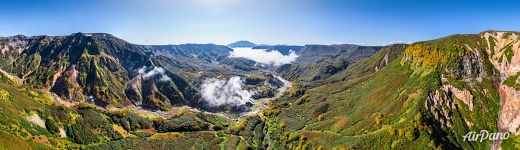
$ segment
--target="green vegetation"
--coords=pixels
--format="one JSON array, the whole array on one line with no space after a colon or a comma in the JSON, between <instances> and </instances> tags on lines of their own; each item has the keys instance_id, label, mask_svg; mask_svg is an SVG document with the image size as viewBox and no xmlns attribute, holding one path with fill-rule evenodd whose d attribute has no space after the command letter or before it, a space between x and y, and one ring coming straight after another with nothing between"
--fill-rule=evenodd
<instances>
[{"instance_id":1,"label":"green vegetation","mask_svg":"<svg viewBox=\"0 0 520 150\"><path fill-rule=\"evenodd\" d=\"M494 51L486 52L487 44L495 46L495 39L484 39L479 35L456 35L407 45L400 44L384 47L370 57L361 56L351 59L342 54L333 59L324 59L319 63L280 68L283 75L293 79L293 85L278 98L269 102L268 107L261 113L233 120L219 114L197 111L176 105L195 103L187 99L200 99L191 88L192 81L185 81L183 77L171 73L172 82L157 82L153 79L141 82L137 89L128 89L130 78L127 71L129 64L120 65L118 61L139 61L138 68L146 63L179 63L173 60L154 60L132 51L124 51L132 54L115 59L110 55L100 54L120 54L124 44L116 42L109 44L102 40L86 38L92 44L75 43L74 51L65 50L52 54L44 49L31 49L13 64L11 71L19 75L30 73L25 80L28 84L18 86L5 75L0 73L0 139L0 149L238 149L444 149L489 149L493 141L469 142L463 140L463 136L471 131L487 130L496 133L500 107L500 98L496 86L500 73L489 61L489 57L496 55ZM275 87L257 86L271 77L248 73L245 77L245 87L258 90L259 97L275 94ZM515 136L502 142L502 149L512 149L520 147L520 137ZM78 104L58 103L44 87L61 96L76 100ZM501 83L519 90L519 73L506 79ZM503 59L512 60L514 53L510 45L505 47ZM121 107L141 102L143 108L162 111L158 113L137 108ZM461 98L455 90L446 87L453 87L471 94L471 99ZM82 91L91 95L93 104L84 103L85 96L76 91ZM71 63L77 64L74 72L65 67ZM54 79L57 72L63 73L62 78ZM77 80L69 80L73 76L77 76ZM200 72L199 76L209 76ZM48 47L55 50L61 47ZM366 50L375 50L370 46ZM181 74L196 75L185 72Z\"/></svg>"},{"instance_id":2,"label":"green vegetation","mask_svg":"<svg viewBox=\"0 0 520 150\"><path fill-rule=\"evenodd\" d=\"M520 73L516 73L518 74L511 76L504 81L504 84L511 87L515 88L516 90L520 90L520 85L517 81L520 75Z\"/></svg>"},{"instance_id":3,"label":"green vegetation","mask_svg":"<svg viewBox=\"0 0 520 150\"><path fill-rule=\"evenodd\" d=\"M8 91L1 89L0 90L0 100L1 100L6 103L10 103L12 98L9 93Z\"/></svg>"},{"instance_id":4,"label":"green vegetation","mask_svg":"<svg viewBox=\"0 0 520 150\"><path fill-rule=\"evenodd\" d=\"M120 112L116 112L112 114L109 114L112 121L122 127L127 131L135 131L139 129L148 129L152 127L152 121L146 118L143 118L132 112L128 111L124 111Z\"/></svg>"},{"instance_id":5,"label":"green vegetation","mask_svg":"<svg viewBox=\"0 0 520 150\"><path fill-rule=\"evenodd\" d=\"M318 88L306 91L305 95L310 95L305 102L293 103L286 107L284 98L279 99L273 103L282 111L276 116L268 119L268 129L273 128L273 134L269 134L272 139L280 139L279 147L300 149L304 147L341 148L347 147L354 148L385 148L386 143L398 140L410 145L429 142L427 131L419 121L413 119L421 102L420 98L426 95L418 89L416 82L420 81L418 75L412 75L407 66L401 66L398 61L393 61L384 69L380 70L367 80L363 82L341 82L318 87ZM402 130L402 135L388 136L388 132L393 133L395 130ZM301 138L293 138L297 134ZM409 97L408 92L413 95ZM411 126L417 128L407 128ZM286 126L281 128L278 126Z\"/></svg>"},{"instance_id":6,"label":"green vegetation","mask_svg":"<svg viewBox=\"0 0 520 150\"><path fill-rule=\"evenodd\" d=\"M184 146L194 148L212 147L227 144L231 147L239 145L246 147L245 141L238 138L240 142L236 143L222 143L228 138L233 139L237 137L220 131L220 136L216 136L216 130L222 130L228 126L230 121L220 116L203 113L198 114L186 112L181 114L177 117L165 120L159 118L151 120L128 110L115 111L99 110L96 107L89 104L81 104L73 108L69 108L54 104L49 105L38 99L42 99L46 97L45 95L29 88L23 88L19 91L18 88L5 83L0 83L0 113L2 113L0 120L0 135L3 139L0 144L1 148L10 149L49 149L50 147L71 149L84 148L93 149L122 148L126 149L138 146L154 148L161 147L163 148ZM43 118L45 124L43 128L26 119L27 114L36 113ZM61 127L66 131L67 138L61 138ZM177 135L173 131L183 132Z\"/></svg>"},{"instance_id":7,"label":"green vegetation","mask_svg":"<svg viewBox=\"0 0 520 150\"><path fill-rule=\"evenodd\" d=\"M510 44L503 49L505 49L504 54L506 56L509 63L511 62L512 58L514 55L514 53L512 49L512 45Z\"/></svg>"},{"instance_id":8,"label":"green vegetation","mask_svg":"<svg viewBox=\"0 0 520 150\"><path fill-rule=\"evenodd\" d=\"M458 62L462 56L469 55L471 51L465 46L467 45L474 46L481 39L476 39L478 35L455 35L435 40L416 43L407 48L404 53L413 59L412 64L417 67L429 68L438 67L458 67Z\"/></svg>"}]
</instances>

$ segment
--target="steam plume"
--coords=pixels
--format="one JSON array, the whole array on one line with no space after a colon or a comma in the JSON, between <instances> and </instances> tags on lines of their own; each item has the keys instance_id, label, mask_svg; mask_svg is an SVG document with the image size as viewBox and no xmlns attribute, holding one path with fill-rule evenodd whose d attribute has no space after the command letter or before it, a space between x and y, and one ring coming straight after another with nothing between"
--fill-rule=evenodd
<instances>
[{"instance_id":1,"label":"steam plume","mask_svg":"<svg viewBox=\"0 0 520 150\"><path fill-rule=\"evenodd\" d=\"M241 106L247 103L247 102L251 102L252 98L251 99L252 94L248 91L243 89L242 90L243 82L240 77L236 76L227 80L221 80L213 78L204 81L201 87L201 92L202 96L209 106L214 107L225 105L237 106Z\"/></svg>"}]
</instances>

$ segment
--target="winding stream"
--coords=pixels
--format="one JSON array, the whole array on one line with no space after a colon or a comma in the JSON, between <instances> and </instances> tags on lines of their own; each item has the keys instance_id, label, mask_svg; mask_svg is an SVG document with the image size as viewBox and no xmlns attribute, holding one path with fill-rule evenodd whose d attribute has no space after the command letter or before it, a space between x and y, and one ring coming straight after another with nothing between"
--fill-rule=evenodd
<instances>
[{"instance_id":1,"label":"winding stream","mask_svg":"<svg viewBox=\"0 0 520 150\"><path fill-rule=\"evenodd\" d=\"M253 102L253 106L251 111L244 112L240 114L240 118L242 118L249 115L255 115L260 113L264 110L269 107L268 105L270 101L278 98L288 89L292 86L291 82L284 79L278 76L274 75L276 78L283 82L283 86L282 87L278 89L278 93L273 97L267 98L263 98L256 100Z\"/></svg>"}]
</instances>

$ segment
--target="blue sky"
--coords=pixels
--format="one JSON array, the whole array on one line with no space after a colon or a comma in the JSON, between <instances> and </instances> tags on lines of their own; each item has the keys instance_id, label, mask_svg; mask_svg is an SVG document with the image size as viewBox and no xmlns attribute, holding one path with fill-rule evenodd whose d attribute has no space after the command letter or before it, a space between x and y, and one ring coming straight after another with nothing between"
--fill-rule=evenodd
<instances>
[{"instance_id":1,"label":"blue sky","mask_svg":"<svg viewBox=\"0 0 520 150\"><path fill-rule=\"evenodd\" d=\"M249 40L256 43L275 44L335 44L348 43L368 45L382 45L399 41L404 42L426 40L458 33L477 33L487 29L520 31L520 2L513 1L443 0L420 1L404 0L245 0L59 0L6 0L0 2L0 36L7 36L19 34L30 35L66 35L76 32L101 32L110 33L135 44L162 44L207 43L225 44L240 40Z\"/></svg>"}]
</instances>

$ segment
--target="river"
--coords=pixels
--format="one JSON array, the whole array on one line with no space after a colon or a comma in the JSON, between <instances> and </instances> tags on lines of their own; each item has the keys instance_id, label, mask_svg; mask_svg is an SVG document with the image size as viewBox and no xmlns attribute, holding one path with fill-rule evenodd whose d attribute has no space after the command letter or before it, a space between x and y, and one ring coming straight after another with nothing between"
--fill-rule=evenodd
<instances>
[{"instance_id":1,"label":"river","mask_svg":"<svg viewBox=\"0 0 520 150\"><path fill-rule=\"evenodd\" d=\"M256 115L260 113L264 110L269 107L269 102L272 100L279 98L285 91L291 87L291 82L284 79L280 77L275 75L276 78L283 82L283 86L282 87L278 89L278 93L273 97L267 98L262 98L254 101L252 106L251 111L244 112L240 114L240 118L242 118L249 115Z\"/></svg>"}]
</instances>

